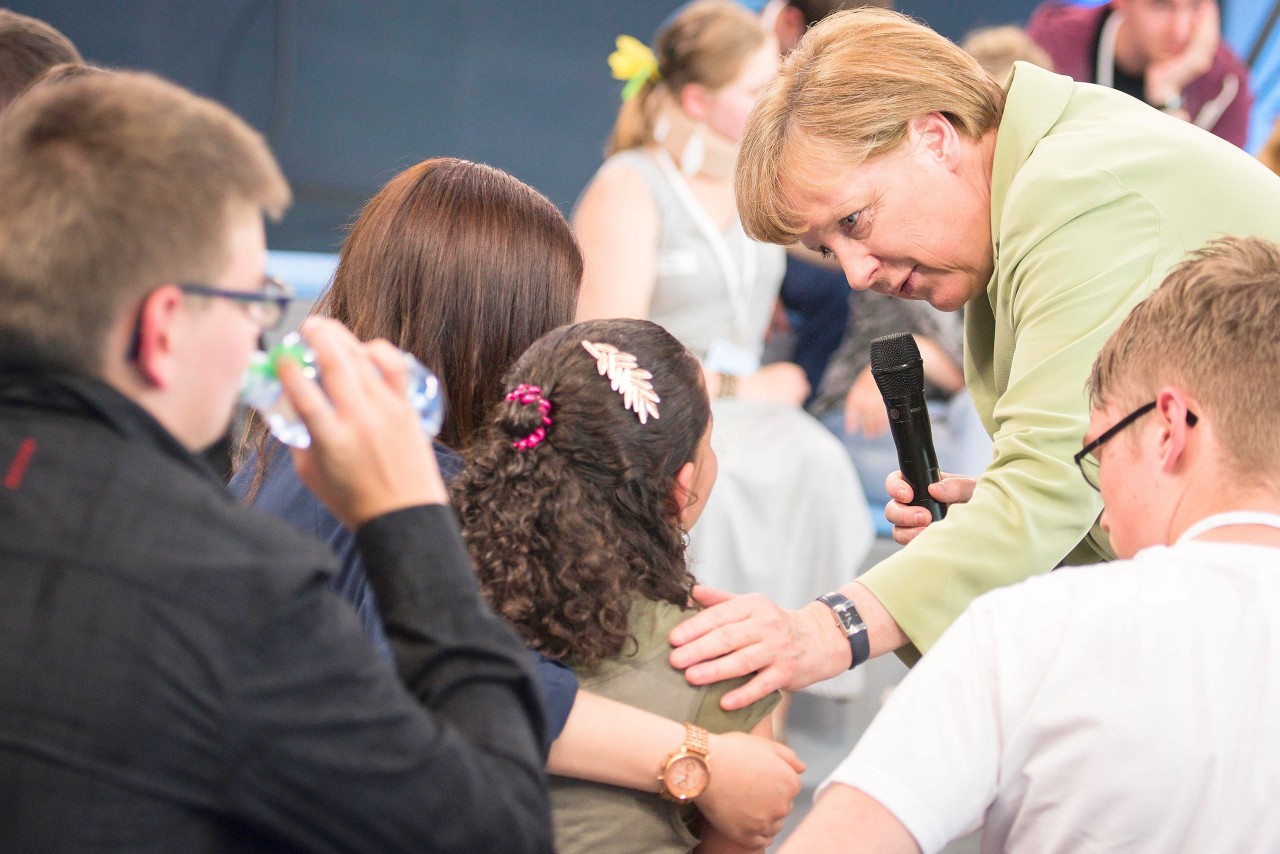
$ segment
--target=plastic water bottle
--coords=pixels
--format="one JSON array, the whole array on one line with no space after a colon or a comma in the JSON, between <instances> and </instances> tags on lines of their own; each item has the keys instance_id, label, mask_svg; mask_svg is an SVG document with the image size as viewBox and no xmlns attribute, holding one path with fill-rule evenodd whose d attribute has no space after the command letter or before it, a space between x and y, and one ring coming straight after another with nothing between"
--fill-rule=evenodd
<instances>
[{"instance_id":1,"label":"plastic water bottle","mask_svg":"<svg viewBox=\"0 0 1280 854\"><path fill-rule=\"evenodd\" d=\"M286 445L301 448L309 447L311 439L307 428L284 394L276 372L277 359L286 354L300 364L306 377L319 382L320 378L314 353L297 333L291 333L269 350L255 353L241 385L240 399L243 404L254 408L265 421L273 436ZM432 438L439 434L444 415L443 389L437 377L409 353L403 353L410 380L405 394L419 414L424 431Z\"/></svg>"}]
</instances>

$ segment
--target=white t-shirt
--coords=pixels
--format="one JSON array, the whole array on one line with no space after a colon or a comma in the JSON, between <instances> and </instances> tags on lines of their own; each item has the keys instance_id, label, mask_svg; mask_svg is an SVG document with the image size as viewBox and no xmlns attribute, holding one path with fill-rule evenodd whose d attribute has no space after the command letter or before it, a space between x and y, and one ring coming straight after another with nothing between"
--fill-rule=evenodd
<instances>
[{"instance_id":1,"label":"white t-shirt","mask_svg":"<svg viewBox=\"0 0 1280 854\"><path fill-rule=\"evenodd\" d=\"M904 823L927 854L984 824L982 851L1061 852L1227 852L1280 851L1280 549L1198 541L1144 550L1132 560L1062 570L978 597L899 686L856 747L827 781L853 785L875 798Z\"/></svg>"}]
</instances>

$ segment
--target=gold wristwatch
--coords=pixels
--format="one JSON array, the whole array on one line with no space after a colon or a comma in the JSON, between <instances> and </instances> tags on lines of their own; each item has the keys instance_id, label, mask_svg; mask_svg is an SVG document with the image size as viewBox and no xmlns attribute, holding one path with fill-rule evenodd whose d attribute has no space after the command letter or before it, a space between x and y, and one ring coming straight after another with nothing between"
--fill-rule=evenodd
<instances>
[{"instance_id":1,"label":"gold wristwatch","mask_svg":"<svg viewBox=\"0 0 1280 854\"><path fill-rule=\"evenodd\" d=\"M707 730L690 723L686 723L686 738L681 748L667 757L658 778L662 786L660 793L663 798L680 803L690 802L704 792L710 780L708 760L709 748Z\"/></svg>"}]
</instances>

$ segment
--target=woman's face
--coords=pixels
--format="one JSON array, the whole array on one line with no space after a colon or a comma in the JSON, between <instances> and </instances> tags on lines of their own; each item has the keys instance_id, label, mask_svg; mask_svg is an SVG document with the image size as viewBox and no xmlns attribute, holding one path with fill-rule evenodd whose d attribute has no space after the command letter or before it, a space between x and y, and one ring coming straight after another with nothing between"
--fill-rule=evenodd
<instances>
[{"instance_id":1,"label":"woman's face","mask_svg":"<svg viewBox=\"0 0 1280 854\"><path fill-rule=\"evenodd\" d=\"M907 138L896 148L849 170L834 162L806 162L802 167L810 176L806 183L823 189L808 192L792 189L792 200L802 212L807 227L799 236L800 243L839 263L852 289L873 291L901 298L923 300L941 310L954 311L985 290L993 271L993 255L990 230L990 164L983 168L983 144L959 137L944 118L935 114L912 121ZM829 176L824 185L814 176Z\"/></svg>"},{"instance_id":2,"label":"woman's face","mask_svg":"<svg viewBox=\"0 0 1280 854\"><path fill-rule=\"evenodd\" d=\"M694 117L702 120L713 130L733 142L740 142L749 115L764 89L776 76L779 60L777 44L771 39L766 39L762 47L747 59L737 75L725 85L713 90L705 90L705 99L702 109L703 115Z\"/></svg>"}]
</instances>

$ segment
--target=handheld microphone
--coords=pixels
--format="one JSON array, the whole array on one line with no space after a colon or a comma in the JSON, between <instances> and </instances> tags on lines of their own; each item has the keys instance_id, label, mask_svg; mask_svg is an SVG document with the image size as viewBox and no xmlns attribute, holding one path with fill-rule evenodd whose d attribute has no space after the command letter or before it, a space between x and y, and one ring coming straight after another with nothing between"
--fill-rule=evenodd
<instances>
[{"instance_id":1,"label":"handheld microphone","mask_svg":"<svg viewBox=\"0 0 1280 854\"><path fill-rule=\"evenodd\" d=\"M913 490L912 506L922 507L930 511L933 521L941 520L946 514L946 506L929 495L927 487L940 479L938 464L932 438L930 422L925 400L923 363L918 346L910 333L898 333L875 338L870 344L870 360L871 372L884 400L902 474Z\"/></svg>"}]
</instances>

